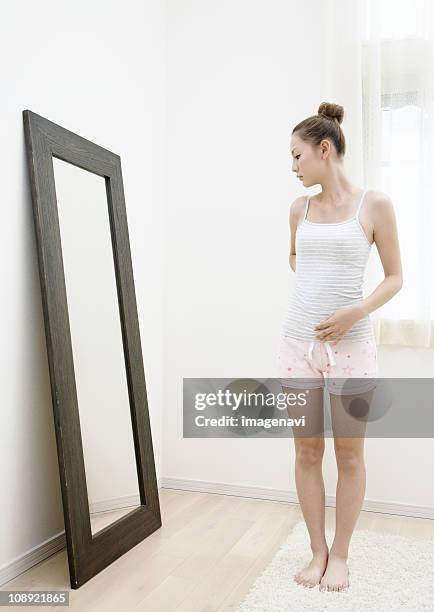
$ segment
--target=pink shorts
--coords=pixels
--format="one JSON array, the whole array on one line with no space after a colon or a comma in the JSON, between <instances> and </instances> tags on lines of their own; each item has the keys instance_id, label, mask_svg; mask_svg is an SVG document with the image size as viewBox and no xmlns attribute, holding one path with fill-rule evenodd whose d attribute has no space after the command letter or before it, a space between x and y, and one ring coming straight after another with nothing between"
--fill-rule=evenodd
<instances>
[{"instance_id":1,"label":"pink shorts","mask_svg":"<svg viewBox=\"0 0 434 612\"><path fill-rule=\"evenodd\" d=\"M312 341L295 339L290 337L282 336L277 357L277 376L284 387L308 389L324 387L326 378L329 392L341 395L364 392L374 388L376 384L374 379L378 376L377 361L377 349L375 340L365 340L355 341L342 339L333 346L331 342L316 340Z\"/></svg>"}]
</instances>

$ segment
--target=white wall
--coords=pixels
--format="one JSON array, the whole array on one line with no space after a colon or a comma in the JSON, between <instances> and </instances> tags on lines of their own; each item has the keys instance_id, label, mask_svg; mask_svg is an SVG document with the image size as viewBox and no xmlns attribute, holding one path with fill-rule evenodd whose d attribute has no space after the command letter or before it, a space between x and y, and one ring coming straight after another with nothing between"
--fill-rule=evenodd
<instances>
[{"instance_id":1,"label":"white wall","mask_svg":"<svg viewBox=\"0 0 434 612\"><path fill-rule=\"evenodd\" d=\"M71 3L45 1L8 3L2 10L0 45L2 84L1 108L2 222L1 226L2 330L1 354L2 392L0 427L2 433L0 471L0 568L63 530L64 526L37 260L36 246L24 143L22 109L29 109L120 155L121 159L134 275L157 474L161 478L162 351L163 172L165 99L164 94L164 20L160 0L109 0L101 4L81 0Z\"/></svg>"},{"instance_id":2,"label":"white wall","mask_svg":"<svg viewBox=\"0 0 434 612\"><path fill-rule=\"evenodd\" d=\"M324 96L324 13L327 3L300 3L285 0L268 3L247 1L225 2L194 0L182 3L168 0L168 183L166 228L167 236L165 279L166 294L165 313L166 329L165 356L166 394L163 434L163 473L166 478L295 491L293 440L182 439L182 377L273 377L279 335L287 302L293 289L294 275L288 264L289 242L288 213L290 201L304 192L291 175L289 143L292 128L300 119L315 113ZM434 489L428 484L434 467L432 440L368 439L366 443L367 486L366 500L434 507ZM434 351L379 346L380 377L431 376ZM328 438L324 467L327 495L335 496L336 470L332 441Z\"/></svg>"}]
</instances>

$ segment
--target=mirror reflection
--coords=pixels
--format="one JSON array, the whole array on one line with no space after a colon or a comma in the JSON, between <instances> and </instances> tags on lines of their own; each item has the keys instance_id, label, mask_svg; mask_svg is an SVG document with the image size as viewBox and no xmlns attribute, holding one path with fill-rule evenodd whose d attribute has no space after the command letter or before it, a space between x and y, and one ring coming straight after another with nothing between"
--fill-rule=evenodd
<instances>
[{"instance_id":1,"label":"mirror reflection","mask_svg":"<svg viewBox=\"0 0 434 612\"><path fill-rule=\"evenodd\" d=\"M85 468L92 536L115 521L140 506L140 497L121 328L105 181L103 177L53 157L57 201L75 376Z\"/></svg>"}]
</instances>

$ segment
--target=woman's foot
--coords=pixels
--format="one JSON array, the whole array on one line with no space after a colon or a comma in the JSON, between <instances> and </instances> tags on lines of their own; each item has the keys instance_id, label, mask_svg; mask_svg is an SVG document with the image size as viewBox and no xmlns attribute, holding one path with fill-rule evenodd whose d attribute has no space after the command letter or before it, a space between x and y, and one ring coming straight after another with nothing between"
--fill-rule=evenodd
<instances>
[{"instance_id":1,"label":"woman's foot","mask_svg":"<svg viewBox=\"0 0 434 612\"><path fill-rule=\"evenodd\" d=\"M327 565L328 553L328 549L323 550L325 551L313 553L313 558L309 564L294 576L294 580L300 585L311 588L319 583L323 575Z\"/></svg>"},{"instance_id":2,"label":"woman's foot","mask_svg":"<svg viewBox=\"0 0 434 612\"><path fill-rule=\"evenodd\" d=\"M349 587L349 572L346 558L338 556L331 552L328 557L327 568L320 582L319 591L336 591L340 592Z\"/></svg>"}]
</instances>

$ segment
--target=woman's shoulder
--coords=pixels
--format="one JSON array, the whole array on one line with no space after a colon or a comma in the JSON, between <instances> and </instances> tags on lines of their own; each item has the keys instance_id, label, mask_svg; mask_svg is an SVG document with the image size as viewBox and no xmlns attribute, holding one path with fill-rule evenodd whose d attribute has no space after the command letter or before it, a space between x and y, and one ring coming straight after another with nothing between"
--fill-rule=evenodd
<instances>
[{"instance_id":1,"label":"woman's shoulder","mask_svg":"<svg viewBox=\"0 0 434 612\"><path fill-rule=\"evenodd\" d=\"M377 190L367 190L365 194L365 206L371 217L378 216L382 217L388 215L393 212L393 205L392 201L390 197L387 193Z\"/></svg>"},{"instance_id":2,"label":"woman's shoulder","mask_svg":"<svg viewBox=\"0 0 434 612\"><path fill-rule=\"evenodd\" d=\"M371 205L383 206L387 206L387 204L392 204L391 198L384 192L377 190L367 190L365 194L366 200L370 202Z\"/></svg>"},{"instance_id":3,"label":"woman's shoulder","mask_svg":"<svg viewBox=\"0 0 434 612\"><path fill-rule=\"evenodd\" d=\"M384 192L376 190L368 190L365 195L366 202L361 213L361 220L368 233L372 233L375 237L381 229L387 227L393 227L396 223L396 217L392 201L388 194Z\"/></svg>"},{"instance_id":4,"label":"woman's shoulder","mask_svg":"<svg viewBox=\"0 0 434 612\"><path fill-rule=\"evenodd\" d=\"M291 204L290 207L290 218L294 219L297 223L304 215L304 213L307 199L307 195L297 197Z\"/></svg>"}]
</instances>

